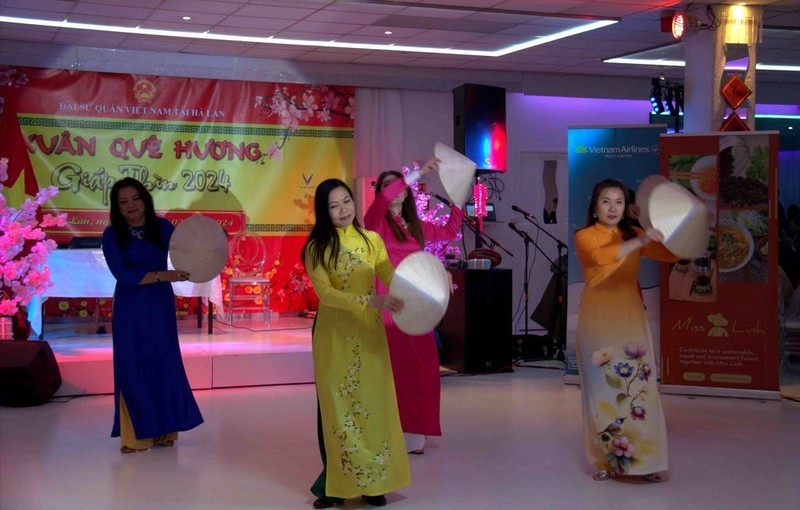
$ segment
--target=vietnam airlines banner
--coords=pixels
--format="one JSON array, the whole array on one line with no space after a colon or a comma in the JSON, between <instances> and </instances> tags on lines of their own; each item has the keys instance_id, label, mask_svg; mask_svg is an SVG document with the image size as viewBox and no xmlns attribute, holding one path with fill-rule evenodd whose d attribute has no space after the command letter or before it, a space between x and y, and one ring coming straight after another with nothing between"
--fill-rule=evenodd
<instances>
[{"instance_id":1,"label":"vietnam airlines banner","mask_svg":"<svg viewBox=\"0 0 800 510\"><path fill-rule=\"evenodd\" d=\"M693 193L706 204L709 216L710 233L708 249L691 260L680 260L662 274L662 284L669 290L661 295L662 390L666 392L755 397L779 397L778 246L778 203L777 198L778 134L774 132L724 133L664 135L661 139L661 173Z\"/></svg>"},{"instance_id":2,"label":"vietnam airlines banner","mask_svg":"<svg viewBox=\"0 0 800 510\"><path fill-rule=\"evenodd\" d=\"M44 210L68 213L68 227L47 233L61 244L72 238L99 235L108 224L109 192L114 182L124 177L138 178L153 194L157 209L175 222L198 211L218 220L230 233L245 228L262 234L269 248L274 310L305 307L302 300L291 302L308 288L298 265L300 248L313 221L313 194L318 183L330 177L352 180L355 90L351 87L234 81L7 67L1 69L2 122L0 126L0 156L9 158L9 175L4 192L12 206L46 186L56 186L60 191Z\"/></svg>"},{"instance_id":3,"label":"vietnam airlines banner","mask_svg":"<svg viewBox=\"0 0 800 510\"><path fill-rule=\"evenodd\" d=\"M667 131L665 125L645 125L641 126L574 127L568 130L569 205L569 252L567 301L568 305L566 350L565 383L579 383L575 340L577 325L577 317L584 285L582 267L578 260L574 240L574 233L587 225L587 213L594 185L603 179L612 178L620 180L632 191L637 189L643 179L659 172L659 137ZM639 281L652 331L658 329L659 262L642 258L639 275Z\"/></svg>"}]
</instances>

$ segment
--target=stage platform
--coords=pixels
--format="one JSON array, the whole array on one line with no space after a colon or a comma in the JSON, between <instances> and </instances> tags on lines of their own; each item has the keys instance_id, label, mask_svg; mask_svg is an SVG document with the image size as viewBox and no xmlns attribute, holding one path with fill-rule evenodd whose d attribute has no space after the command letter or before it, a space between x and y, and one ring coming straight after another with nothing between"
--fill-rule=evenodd
<instances>
[{"instance_id":1,"label":"stage platform","mask_svg":"<svg viewBox=\"0 0 800 510\"><path fill-rule=\"evenodd\" d=\"M179 341L188 378L193 389L204 389L249 386L307 383L313 383L313 364L311 350L311 318L292 316L278 316L274 314L269 327L257 316L253 318L234 318L233 327L215 319L213 334L208 334L205 325L198 330L196 318L192 317L179 320ZM50 323L45 325L45 338L54 352L63 382L55 396L70 396L108 394L113 393L112 341L110 324L106 324L107 334L96 334L97 327L93 321L80 322Z\"/></svg>"}]
</instances>

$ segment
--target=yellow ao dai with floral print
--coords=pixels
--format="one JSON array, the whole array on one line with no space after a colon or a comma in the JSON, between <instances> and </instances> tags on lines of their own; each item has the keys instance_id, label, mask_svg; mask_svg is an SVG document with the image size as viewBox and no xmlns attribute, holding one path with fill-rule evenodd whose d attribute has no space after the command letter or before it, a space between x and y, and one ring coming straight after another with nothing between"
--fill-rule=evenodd
<instances>
[{"instance_id":1,"label":"yellow ao dai with floral print","mask_svg":"<svg viewBox=\"0 0 800 510\"><path fill-rule=\"evenodd\" d=\"M379 495L388 493L410 484L411 478L398 411L384 324L379 311L366 305L374 292L375 275L388 285L394 271L381 238L373 232L364 230L371 244L370 248L353 226L343 229L338 228L340 251L336 266L327 272L321 265L313 269L306 259L306 267L320 301L313 337L313 359L327 461L326 496L350 498L362 495Z\"/></svg>"}]
</instances>

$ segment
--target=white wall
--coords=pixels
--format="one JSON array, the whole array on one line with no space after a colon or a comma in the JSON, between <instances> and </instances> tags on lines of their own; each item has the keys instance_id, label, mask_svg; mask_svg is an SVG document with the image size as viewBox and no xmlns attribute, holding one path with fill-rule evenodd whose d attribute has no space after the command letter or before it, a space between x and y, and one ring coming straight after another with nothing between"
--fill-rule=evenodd
<instances>
[{"instance_id":1,"label":"white wall","mask_svg":"<svg viewBox=\"0 0 800 510\"><path fill-rule=\"evenodd\" d=\"M487 232L514 254L514 257L504 257L503 267L512 267L513 274L514 303L519 305L520 310L513 326L515 333L525 331L522 294L524 278L524 241L508 227L508 222L517 217L519 225L537 240L537 227L512 210L511 206L516 205L540 218L545 203L540 175L530 175L531 167L520 168L520 154L525 151L566 153L568 128L573 126L622 125L643 124L648 122L650 106L648 101L561 98L507 94L508 171L502 176L506 190L495 202L499 222L487 226ZM530 247L531 268L528 308L532 313L551 277L550 262L534 248ZM559 167L557 177L559 200L557 213L558 223L545 225L540 227L567 245L568 174L566 165ZM538 235L538 245L551 260L557 261L557 243L543 233ZM528 327L533 328L539 326L531 321ZM573 256L569 263L576 263Z\"/></svg>"}]
</instances>

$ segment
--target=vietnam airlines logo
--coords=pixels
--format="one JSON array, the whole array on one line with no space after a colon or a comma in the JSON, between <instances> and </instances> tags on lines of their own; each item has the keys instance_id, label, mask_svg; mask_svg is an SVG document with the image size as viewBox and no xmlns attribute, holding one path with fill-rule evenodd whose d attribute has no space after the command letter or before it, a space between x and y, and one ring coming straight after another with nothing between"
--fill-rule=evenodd
<instances>
[{"instance_id":1,"label":"vietnam airlines logo","mask_svg":"<svg viewBox=\"0 0 800 510\"><path fill-rule=\"evenodd\" d=\"M586 146L581 144L582 145L578 145L575 149L575 153L581 154L585 154L589 152L587 147Z\"/></svg>"}]
</instances>

